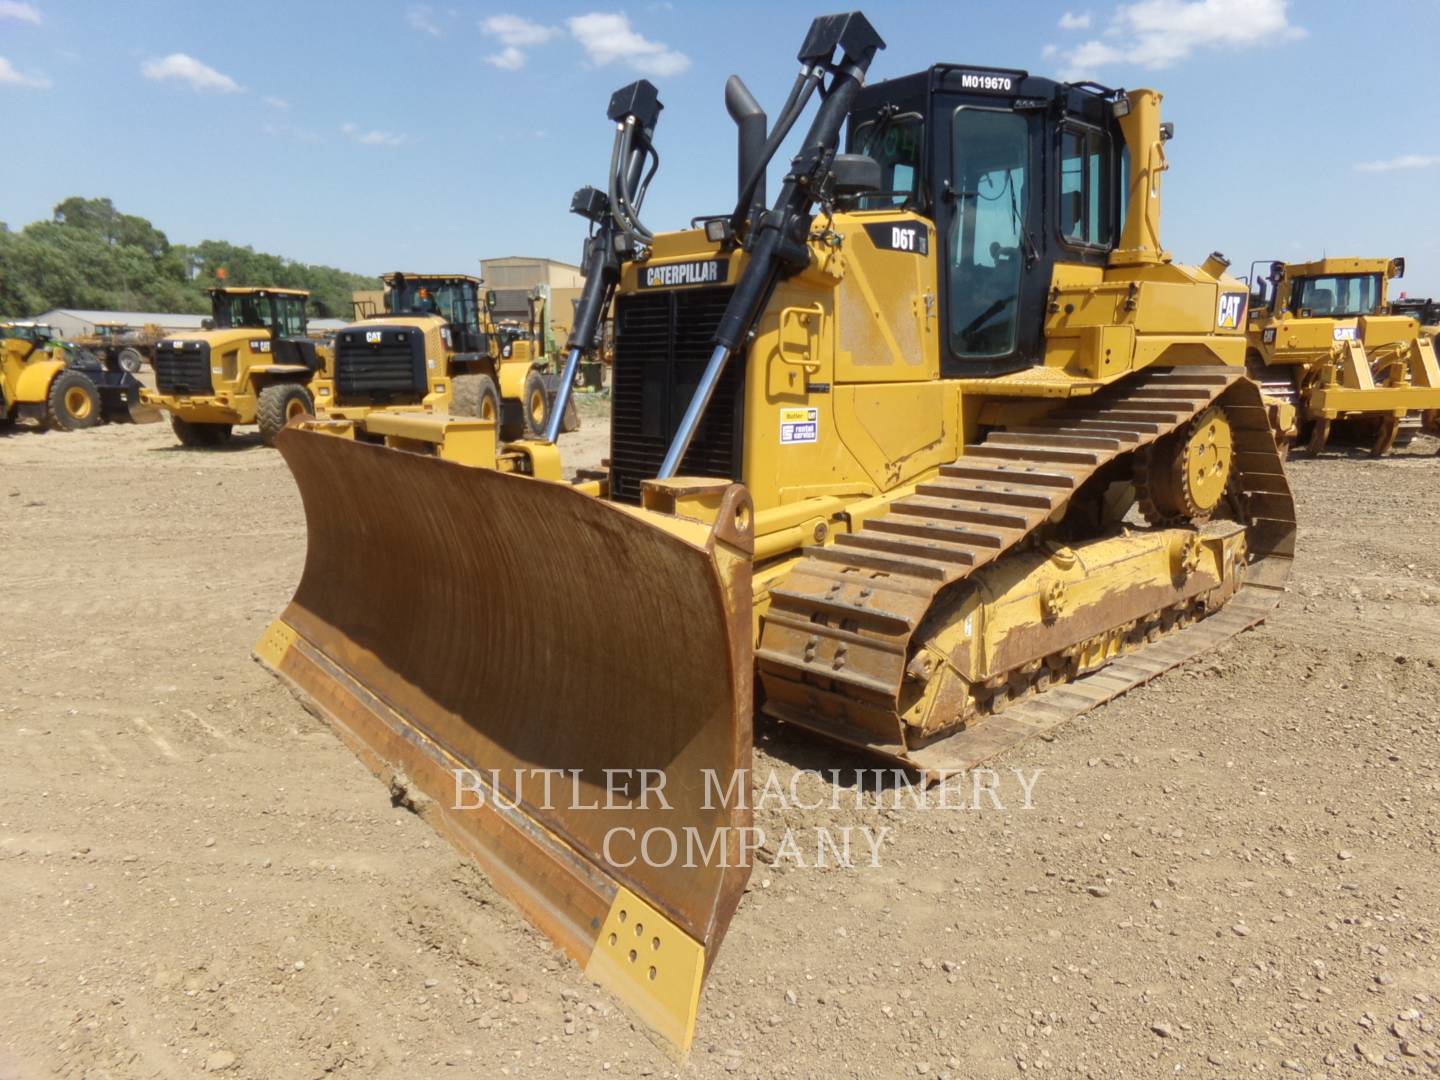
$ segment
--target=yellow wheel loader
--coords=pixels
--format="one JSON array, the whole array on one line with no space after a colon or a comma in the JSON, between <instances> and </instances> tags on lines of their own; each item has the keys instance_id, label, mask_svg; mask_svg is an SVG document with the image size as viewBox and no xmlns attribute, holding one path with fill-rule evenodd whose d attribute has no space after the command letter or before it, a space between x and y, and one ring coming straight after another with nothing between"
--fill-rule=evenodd
<instances>
[{"instance_id":1,"label":"yellow wheel loader","mask_svg":"<svg viewBox=\"0 0 1440 1080\"><path fill-rule=\"evenodd\" d=\"M499 334L489 312L489 294L480 294L481 279L465 275L395 273L384 275L386 311L359 319L336 335L334 376L316 387L323 416L332 420L363 421L375 412L427 412L482 419L494 424L500 438L511 440L543 432L550 405L542 370L528 354L518 354Z\"/></svg>"},{"instance_id":2,"label":"yellow wheel loader","mask_svg":"<svg viewBox=\"0 0 1440 1080\"><path fill-rule=\"evenodd\" d=\"M98 388L84 372L69 368L62 348L53 342L49 328L31 324L12 323L0 326L0 425L20 419L31 419L58 430L73 430L94 426L102 421L102 405Z\"/></svg>"},{"instance_id":3,"label":"yellow wheel loader","mask_svg":"<svg viewBox=\"0 0 1440 1080\"><path fill-rule=\"evenodd\" d=\"M27 321L0 324L0 424L28 418L59 430L73 430L107 422L155 420L154 412L140 407L140 381L113 362L104 362L72 343L60 340L54 328L46 324Z\"/></svg>"},{"instance_id":4,"label":"yellow wheel loader","mask_svg":"<svg viewBox=\"0 0 1440 1080\"><path fill-rule=\"evenodd\" d=\"M211 289L213 329L165 338L156 344L154 356L155 389L143 392L144 402L169 412L176 437L186 447L216 447L228 441L235 425L256 424L265 443L272 446L281 429L296 418L316 411L309 384L327 369L331 355L329 346L306 336L308 291L281 288L219 287Z\"/></svg>"},{"instance_id":5,"label":"yellow wheel loader","mask_svg":"<svg viewBox=\"0 0 1440 1080\"><path fill-rule=\"evenodd\" d=\"M725 94L741 135L737 205L680 232L651 233L639 216L656 161L657 91L642 80L611 98L615 143L606 189L581 189L572 207L592 222L586 278L560 388L564 395L614 296L613 408L609 468L571 484L542 479L560 402L544 438L506 446L538 463L529 477L290 428L278 442L301 491L310 531L307 561L295 598L257 644L256 653L396 787L430 794L424 811L543 931L683 1053L692 1036L701 985L746 885L757 838L749 815L754 712L939 780L1132 688L1263 619L1277 602L1293 554L1295 509L1259 389L1245 376L1244 287L1214 255L1201 268L1177 264L1159 243L1160 175L1166 164L1158 94L1052 81L1015 70L946 64L867 86L864 74L883 42L862 14L816 18L798 55L802 70L773 126L737 77ZM765 168L819 91L821 100L773 203L765 206Z\"/></svg>"},{"instance_id":6,"label":"yellow wheel loader","mask_svg":"<svg viewBox=\"0 0 1440 1080\"><path fill-rule=\"evenodd\" d=\"M1404 275L1404 259L1328 258L1305 263L1270 262L1263 278L1252 265L1247 367L1265 391L1278 436L1287 443L1303 442L1311 454L1321 453L1336 428L1370 443L1372 455L1380 456L1405 443L1440 410L1440 375L1434 339L1411 314L1393 312L1387 298L1389 280Z\"/></svg>"}]
</instances>

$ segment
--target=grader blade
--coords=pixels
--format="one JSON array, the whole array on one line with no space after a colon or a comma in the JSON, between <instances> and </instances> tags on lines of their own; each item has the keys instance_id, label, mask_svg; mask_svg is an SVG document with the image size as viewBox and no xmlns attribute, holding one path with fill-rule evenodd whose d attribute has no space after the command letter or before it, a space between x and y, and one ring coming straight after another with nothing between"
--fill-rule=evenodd
<instances>
[{"instance_id":1,"label":"grader blade","mask_svg":"<svg viewBox=\"0 0 1440 1080\"><path fill-rule=\"evenodd\" d=\"M290 427L277 440L299 486L307 518L308 559L295 597L254 651L388 783L397 802L414 807L480 866L534 924L683 1054L692 1038L700 986L748 879L752 674L749 496L739 484L724 489L716 525L617 507L564 486Z\"/></svg>"}]
</instances>

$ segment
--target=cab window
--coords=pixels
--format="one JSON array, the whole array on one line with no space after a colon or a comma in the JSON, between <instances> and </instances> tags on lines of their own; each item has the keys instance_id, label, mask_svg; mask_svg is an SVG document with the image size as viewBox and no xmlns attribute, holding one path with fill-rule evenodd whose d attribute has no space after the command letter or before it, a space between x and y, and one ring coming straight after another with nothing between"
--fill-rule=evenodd
<instances>
[{"instance_id":1,"label":"cab window","mask_svg":"<svg viewBox=\"0 0 1440 1080\"><path fill-rule=\"evenodd\" d=\"M1028 123L1023 115L960 106L952 116L954 213L949 228L947 257L949 330L953 353L964 358L997 358L1013 352L1016 347L1020 287L1024 262L1025 225L1030 188L1028 162Z\"/></svg>"},{"instance_id":2,"label":"cab window","mask_svg":"<svg viewBox=\"0 0 1440 1080\"><path fill-rule=\"evenodd\" d=\"M923 119L920 114L911 112L869 121L856 128L850 140L850 152L869 156L879 163L881 170L880 191L864 197L859 201L859 209L884 209L918 205L923 202Z\"/></svg>"},{"instance_id":3,"label":"cab window","mask_svg":"<svg viewBox=\"0 0 1440 1080\"><path fill-rule=\"evenodd\" d=\"M1291 313L1303 317L1326 318L1345 318L1377 313L1383 305L1382 279L1380 273L1298 278L1292 283L1290 305Z\"/></svg>"},{"instance_id":4,"label":"cab window","mask_svg":"<svg viewBox=\"0 0 1440 1080\"><path fill-rule=\"evenodd\" d=\"M1114 242L1112 155L1109 136L1098 129L1067 125L1060 133L1059 223L1062 240L1073 245L1107 247Z\"/></svg>"},{"instance_id":5,"label":"cab window","mask_svg":"<svg viewBox=\"0 0 1440 1080\"><path fill-rule=\"evenodd\" d=\"M297 297L280 296L275 299L277 310L277 318L276 335L282 337L291 337L302 336L305 331L304 301Z\"/></svg>"}]
</instances>

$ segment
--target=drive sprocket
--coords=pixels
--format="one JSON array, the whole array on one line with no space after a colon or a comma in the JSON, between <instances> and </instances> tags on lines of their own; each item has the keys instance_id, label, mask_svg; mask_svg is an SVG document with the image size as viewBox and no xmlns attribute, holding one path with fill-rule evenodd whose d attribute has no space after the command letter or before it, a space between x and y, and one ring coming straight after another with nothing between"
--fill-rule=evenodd
<instances>
[{"instance_id":1,"label":"drive sprocket","mask_svg":"<svg viewBox=\"0 0 1440 1080\"><path fill-rule=\"evenodd\" d=\"M1156 442L1136 456L1135 483L1139 510L1152 526L1208 521L1223 501L1234 464L1233 431L1222 406L1212 406L1198 415L1187 425L1171 435Z\"/></svg>"}]
</instances>

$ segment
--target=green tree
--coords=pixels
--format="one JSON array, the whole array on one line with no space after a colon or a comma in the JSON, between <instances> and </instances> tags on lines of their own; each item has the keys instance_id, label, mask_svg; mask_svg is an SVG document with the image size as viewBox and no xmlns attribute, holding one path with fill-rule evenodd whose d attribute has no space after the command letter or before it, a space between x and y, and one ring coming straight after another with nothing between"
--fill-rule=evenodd
<instances>
[{"instance_id":1,"label":"green tree","mask_svg":"<svg viewBox=\"0 0 1440 1080\"><path fill-rule=\"evenodd\" d=\"M95 199L73 196L56 205L50 221L35 222L15 233L0 223L0 312L10 316L33 315L55 307L207 313L211 307L205 289L218 284L304 288L311 293L312 311L316 316L350 317L352 291L379 287L378 279L323 266L308 265L224 241L207 240L193 246L172 245L165 234L146 219L119 211L108 198Z\"/></svg>"}]
</instances>

